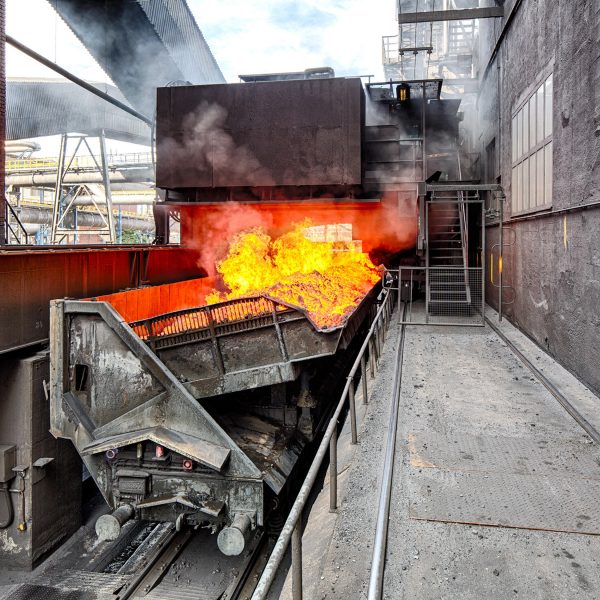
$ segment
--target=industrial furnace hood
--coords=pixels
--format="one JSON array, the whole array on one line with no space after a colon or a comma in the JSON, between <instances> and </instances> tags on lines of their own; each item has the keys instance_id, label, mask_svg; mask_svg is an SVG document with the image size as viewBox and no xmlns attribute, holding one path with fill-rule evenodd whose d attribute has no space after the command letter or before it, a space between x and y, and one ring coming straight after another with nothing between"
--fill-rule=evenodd
<instances>
[{"instance_id":1,"label":"industrial furnace hood","mask_svg":"<svg viewBox=\"0 0 600 600\"><path fill-rule=\"evenodd\" d=\"M167 190L167 201L210 201L231 199L231 190L276 188L290 191L299 187L305 195L345 193L351 186L359 186L362 181L362 135L365 118L365 99L360 79L332 78L323 79L159 88L157 99L157 187Z\"/></svg>"}]
</instances>

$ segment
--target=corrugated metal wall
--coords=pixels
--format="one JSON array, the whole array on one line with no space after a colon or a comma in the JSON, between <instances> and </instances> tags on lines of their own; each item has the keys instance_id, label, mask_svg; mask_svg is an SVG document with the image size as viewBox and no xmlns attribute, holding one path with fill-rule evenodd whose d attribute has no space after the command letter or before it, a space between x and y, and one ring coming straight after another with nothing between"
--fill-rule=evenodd
<instances>
[{"instance_id":1,"label":"corrugated metal wall","mask_svg":"<svg viewBox=\"0 0 600 600\"><path fill-rule=\"evenodd\" d=\"M93 135L103 128L108 138L141 144L150 144L150 129L146 124L73 83L66 81L41 81L12 79L7 82L6 105L6 138L12 140L60 134L66 132L79 132ZM115 86L96 84L101 90L123 102L127 102L122 94Z\"/></svg>"},{"instance_id":2,"label":"corrugated metal wall","mask_svg":"<svg viewBox=\"0 0 600 600\"><path fill-rule=\"evenodd\" d=\"M139 277L151 284L169 283L199 277L205 274L197 265L198 253L186 249L154 246L143 250L133 248L69 249L63 246L48 250L31 251L7 250L0 254L0 287L2 294L0 301L0 362L3 353L22 347L40 343L48 338L49 320L49 303L51 299L68 297L75 298L91 297L139 286ZM143 275L139 274L139 265L143 263L142 252L147 256L147 272Z\"/></svg>"},{"instance_id":3,"label":"corrugated metal wall","mask_svg":"<svg viewBox=\"0 0 600 600\"><path fill-rule=\"evenodd\" d=\"M224 83L225 79L212 53L185 0L140 0L139 4L147 15L177 65L187 79L193 84L214 83Z\"/></svg>"}]
</instances>

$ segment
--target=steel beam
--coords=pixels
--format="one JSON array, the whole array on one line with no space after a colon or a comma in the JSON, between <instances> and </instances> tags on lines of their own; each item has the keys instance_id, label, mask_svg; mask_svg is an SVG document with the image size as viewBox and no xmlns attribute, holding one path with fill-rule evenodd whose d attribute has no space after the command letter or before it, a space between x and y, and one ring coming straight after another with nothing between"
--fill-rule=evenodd
<instances>
[{"instance_id":1,"label":"steel beam","mask_svg":"<svg viewBox=\"0 0 600 600\"><path fill-rule=\"evenodd\" d=\"M398 22L400 25L405 24L411 24L425 22L442 21L465 20L485 18L496 18L504 16L504 12L503 7L488 7L486 8L456 9L404 13L400 12L398 15Z\"/></svg>"},{"instance_id":2,"label":"steel beam","mask_svg":"<svg viewBox=\"0 0 600 600\"><path fill-rule=\"evenodd\" d=\"M444 191L451 192L455 191L457 192L482 191L499 192L503 189L501 185L497 184L465 184L449 182L445 184L442 183L438 184L425 184L426 188L426 191Z\"/></svg>"}]
</instances>

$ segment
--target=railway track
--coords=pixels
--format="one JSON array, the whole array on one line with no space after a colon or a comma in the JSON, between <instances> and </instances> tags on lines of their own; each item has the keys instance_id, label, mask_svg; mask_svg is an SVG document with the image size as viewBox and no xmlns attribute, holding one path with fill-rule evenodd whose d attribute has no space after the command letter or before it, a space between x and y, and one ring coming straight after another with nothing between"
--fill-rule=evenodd
<instances>
[{"instance_id":1,"label":"railway track","mask_svg":"<svg viewBox=\"0 0 600 600\"><path fill-rule=\"evenodd\" d=\"M207 543L206 531L188 528L177 531L173 524L157 524L116 573L116 575L129 575L128 579L115 596L117 600L127 600L143 598L150 600L185 600L191 598L198 600L235 600L249 597L258 578L254 576L264 560L268 546L267 534L258 534L251 540L248 550L238 557L225 557L214 547Z\"/></svg>"}]
</instances>

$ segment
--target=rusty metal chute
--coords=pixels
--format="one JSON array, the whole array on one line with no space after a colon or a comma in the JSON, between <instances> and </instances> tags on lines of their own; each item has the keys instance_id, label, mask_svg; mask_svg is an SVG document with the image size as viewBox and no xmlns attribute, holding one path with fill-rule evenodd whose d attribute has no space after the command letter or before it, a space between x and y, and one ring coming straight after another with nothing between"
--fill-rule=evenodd
<instances>
[{"instance_id":1,"label":"rusty metal chute","mask_svg":"<svg viewBox=\"0 0 600 600\"><path fill-rule=\"evenodd\" d=\"M287 418L280 422L273 421L264 407L256 415L244 415L244 405L237 413L221 394L296 385L313 360L332 356L349 345L367 315L375 294L374 288L338 328L317 329L303 310L264 296L232 300L208 306L189 306L208 286L201 280L133 290L89 300L58 300L51 302L51 431L57 437L71 438L107 501L114 508L126 503L134 507L140 517L171 521L183 514L199 522L206 518L223 523L237 514L249 514L255 527L264 525L265 485L278 495L309 438L301 426L316 404L291 398L287 391L278 405ZM150 451L157 446L168 450L174 458L166 460ZM180 309L172 312L161 312L160 297ZM204 406L204 401L223 407L218 418ZM211 516L209 507L225 506ZM112 303L128 316L124 319ZM290 410L298 415L289 420Z\"/></svg>"}]
</instances>

